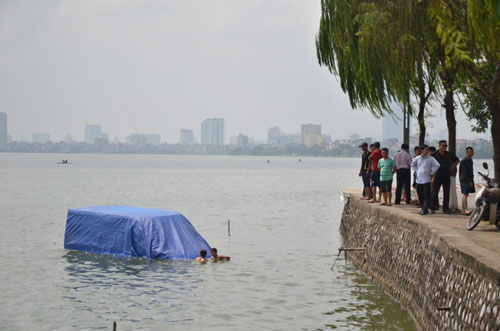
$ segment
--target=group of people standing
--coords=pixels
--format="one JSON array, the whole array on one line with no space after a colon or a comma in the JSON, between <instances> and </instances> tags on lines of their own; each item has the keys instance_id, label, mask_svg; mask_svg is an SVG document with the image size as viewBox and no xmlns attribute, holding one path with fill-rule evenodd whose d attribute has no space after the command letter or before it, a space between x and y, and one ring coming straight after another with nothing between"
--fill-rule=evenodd
<instances>
[{"instance_id":1,"label":"group of people standing","mask_svg":"<svg viewBox=\"0 0 500 331\"><path fill-rule=\"evenodd\" d=\"M452 213L449 207L450 191L450 177L456 175L458 163L460 166L460 183L462 194L462 214L470 215L467 204L468 195L475 192L472 158L474 154L473 147L466 147L466 157L461 161L452 153L447 150L447 140L440 140L438 150L427 145L415 147L413 158L409 152L408 144L402 144L400 150L395 154L393 159L389 157L389 152L387 148L380 149L380 143L376 142L370 145L364 143L359 146L362 150L362 161L359 175L363 180L363 199L370 203L381 202L381 205L392 206L392 186L394 173L397 181L396 188L395 204L398 205L404 202L411 205L411 187L415 188L418 196L418 203L421 215L434 214L439 208L439 194L442 187L443 195L442 211L446 214ZM411 182L411 173L412 169L414 179L412 186Z\"/></svg>"}]
</instances>

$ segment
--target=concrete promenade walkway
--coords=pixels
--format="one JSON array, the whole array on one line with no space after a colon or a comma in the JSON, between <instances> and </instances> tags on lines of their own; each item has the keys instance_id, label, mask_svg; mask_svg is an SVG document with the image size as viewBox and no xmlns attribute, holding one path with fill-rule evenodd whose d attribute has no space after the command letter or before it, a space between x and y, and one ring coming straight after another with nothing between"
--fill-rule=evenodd
<instances>
[{"instance_id":1,"label":"concrete promenade walkway","mask_svg":"<svg viewBox=\"0 0 500 331\"><path fill-rule=\"evenodd\" d=\"M421 210L415 205L409 205L405 204L388 206L381 206L380 203L373 203L369 204L363 201L375 209L382 209L403 217L407 218L424 225L448 242L451 246L476 259L491 268L500 272L500 231L494 225L490 225L487 221L482 222L472 231L467 231L466 224L468 217L457 214L443 214L440 210L435 213L423 216L417 213ZM353 199L361 200L361 189L358 188L354 189L342 189L343 196L348 196ZM473 206L469 201L469 208ZM461 199L461 194L458 198Z\"/></svg>"}]
</instances>

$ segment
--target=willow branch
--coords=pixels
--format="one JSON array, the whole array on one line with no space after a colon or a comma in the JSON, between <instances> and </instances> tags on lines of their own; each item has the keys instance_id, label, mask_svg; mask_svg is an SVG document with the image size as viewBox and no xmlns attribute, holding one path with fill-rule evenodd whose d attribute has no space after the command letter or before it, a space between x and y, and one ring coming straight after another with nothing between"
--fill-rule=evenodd
<instances>
[{"instance_id":1,"label":"willow branch","mask_svg":"<svg viewBox=\"0 0 500 331\"><path fill-rule=\"evenodd\" d=\"M484 85L482 81L481 77L479 73L476 69L473 63L467 63L467 65L466 65L468 69L471 73L476 81L478 87L483 94L485 98L487 98L491 95L490 94L488 90Z\"/></svg>"}]
</instances>

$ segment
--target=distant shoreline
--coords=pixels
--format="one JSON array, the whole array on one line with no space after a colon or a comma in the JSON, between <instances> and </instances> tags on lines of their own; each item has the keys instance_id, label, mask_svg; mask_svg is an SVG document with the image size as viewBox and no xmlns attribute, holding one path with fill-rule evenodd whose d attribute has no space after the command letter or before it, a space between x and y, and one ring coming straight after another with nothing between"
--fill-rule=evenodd
<instances>
[{"instance_id":1,"label":"distant shoreline","mask_svg":"<svg viewBox=\"0 0 500 331\"><path fill-rule=\"evenodd\" d=\"M15 142L0 146L0 153L50 153L73 154L116 154L161 155L227 155L260 156L264 157L283 156L308 157L359 157L362 153L358 146L364 142L371 143L370 139L361 138L356 140L339 140L326 144L307 146L303 144L275 145L247 145L243 146L227 145L222 146L194 144L188 145L163 143L155 145L149 144L136 145L117 143L98 142L91 144L80 142L53 142L41 143ZM486 159L493 159L492 141L483 139L471 140L458 139L457 144L457 157L463 158L465 153L465 147L471 146L475 149L475 158ZM400 149L401 143L395 139L381 142L382 146L388 148L390 156ZM437 145L438 141L430 141L429 145ZM411 141L410 148L414 147L417 142Z\"/></svg>"},{"instance_id":2,"label":"distant shoreline","mask_svg":"<svg viewBox=\"0 0 500 331\"><path fill-rule=\"evenodd\" d=\"M35 151L31 152L17 151L1 151L0 149L0 154L47 154L70 155L157 155L180 156L244 156L269 157L320 157L343 158L355 158L360 155L310 155L306 154L302 155L288 154L264 155L242 154L200 154L178 153L144 153L122 152L117 153L103 152L61 152L57 151L41 152Z\"/></svg>"}]
</instances>

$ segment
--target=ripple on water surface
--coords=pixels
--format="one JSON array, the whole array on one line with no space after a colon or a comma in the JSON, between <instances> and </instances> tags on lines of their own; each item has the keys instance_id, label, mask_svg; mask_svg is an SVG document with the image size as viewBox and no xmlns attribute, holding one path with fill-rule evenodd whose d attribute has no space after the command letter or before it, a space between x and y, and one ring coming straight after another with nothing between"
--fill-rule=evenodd
<instances>
[{"instance_id":1,"label":"ripple on water surface","mask_svg":"<svg viewBox=\"0 0 500 331\"><path fill-rule=\"evenodd\" d=\"M339 261L332 272L330 268L342 243L338 231L342 207L338 192L341 187L358 185L358 159L302 158L302 163L291 157L273 158L269 165L260 157L241 157L122 155L0 154L1 209L0 256L0 330L26 330L110 329L113 321L117 321L119 330L175 330L198 329L227 330L413 330L414 326L408 314L351 265ZM218 247L220 252L232 256L232 262L199 264L188 260L173 261L118 258L62 249L67 209L104 204L132 205L181 211L213 247ZM71 164L63 167L56 165L57 160L70 158ZM231 219L231 238L227 234L227 219Z\"/></svg>"}]
</instances>

